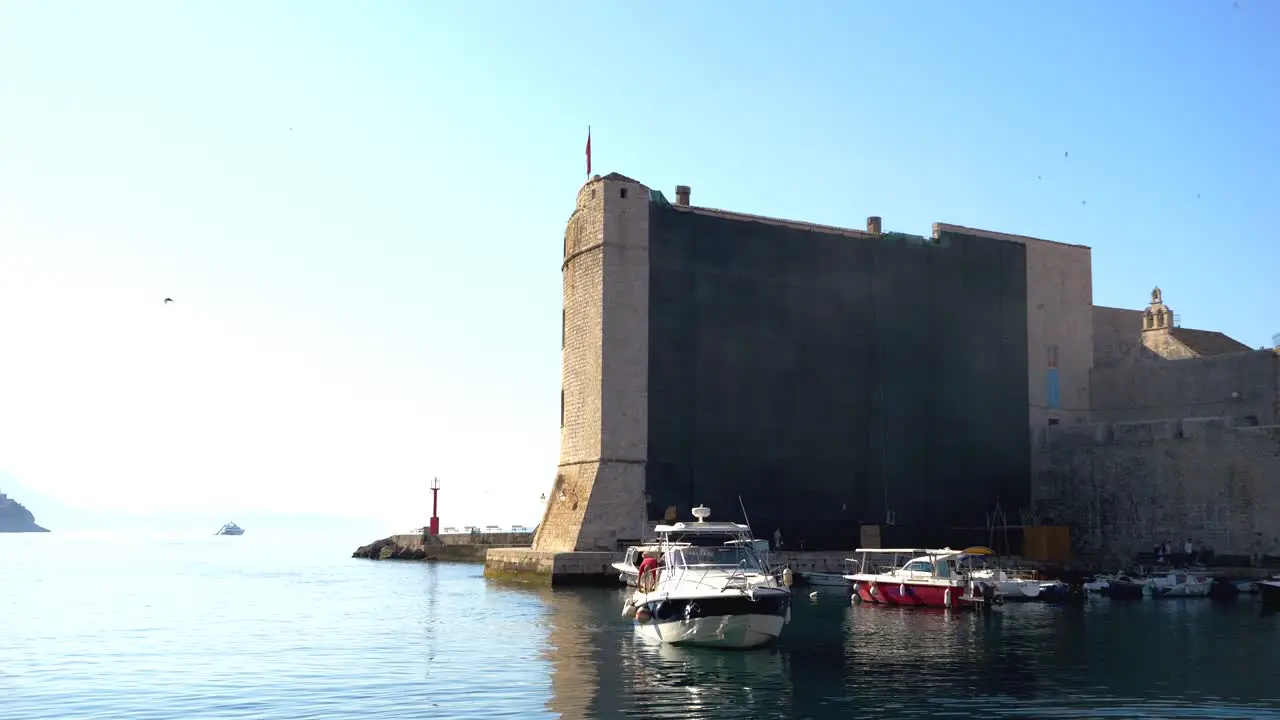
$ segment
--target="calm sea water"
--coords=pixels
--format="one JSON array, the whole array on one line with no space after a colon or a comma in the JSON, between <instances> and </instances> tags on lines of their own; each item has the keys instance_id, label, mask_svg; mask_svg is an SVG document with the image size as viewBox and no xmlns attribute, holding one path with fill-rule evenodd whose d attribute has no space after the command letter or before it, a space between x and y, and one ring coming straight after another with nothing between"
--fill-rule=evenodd
<instances>
[{"instance_id":1,"label":"calm sea water","mask_svg":"<svg viewBox=\"0 0 1280 720\"><path fill-rule=\"evenodd\" d=\"M1247 601L1228 608L1195 600L1115 604L1100 600L1082 609L1039 605L1013 606L989 616L851 606L845 593L799 599L782 641L773 649L733 652L648 646L633 639L617 590L550 591L495 584L482 579L480 566L359 561L347 558L355 543L246 536L155 541L0 535L0 719L354 718L548 718L1151 717L1280 718L1280 618Z\"/></svg>"}]
</instances>

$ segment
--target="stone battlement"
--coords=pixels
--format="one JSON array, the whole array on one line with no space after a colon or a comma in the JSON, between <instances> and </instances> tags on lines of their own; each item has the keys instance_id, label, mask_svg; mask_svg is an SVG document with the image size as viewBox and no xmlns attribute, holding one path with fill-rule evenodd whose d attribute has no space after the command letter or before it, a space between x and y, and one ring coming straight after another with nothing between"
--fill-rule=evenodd
<instances>
[{"instance_id":1,"label":"stone battlement","mask_svg":"<svg viewBox=\"0 0 1280 720\"><path fill-rule=\"evenodd\" d=\"M1251 436L1266 436L1280 442L1280 425L1256 425L1233 417L1197 417L1131 422L1102 422L1072 425L1051 426L1037 429L1037 443L1044 449L1065 450L1096 446L1129 445L1145 445L1162 441L1193 441L1219 436L1223 433L1242 433Z\"/></svg>"}]
</instances>

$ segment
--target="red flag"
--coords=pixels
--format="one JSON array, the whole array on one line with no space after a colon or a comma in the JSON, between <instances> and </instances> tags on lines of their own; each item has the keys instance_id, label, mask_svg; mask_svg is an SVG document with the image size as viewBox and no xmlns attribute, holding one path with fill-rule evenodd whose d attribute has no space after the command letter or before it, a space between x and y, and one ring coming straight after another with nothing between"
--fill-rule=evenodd
<instances>
[{"instance_id":1,"label":"red flag","mask_svg":"<svg viewBox=\"0 0 1280 720\"><path fill-rule=\"evenodd\" d=\"M588 179L591 175L591 133L589 125L585 152L586 156L586 168Z\"/></svg>"}]
</instances>

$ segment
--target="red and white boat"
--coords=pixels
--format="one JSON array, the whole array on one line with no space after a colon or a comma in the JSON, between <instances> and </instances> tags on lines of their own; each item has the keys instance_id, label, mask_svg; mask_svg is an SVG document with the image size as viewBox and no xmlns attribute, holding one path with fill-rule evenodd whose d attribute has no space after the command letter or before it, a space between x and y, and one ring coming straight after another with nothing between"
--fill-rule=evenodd
<instances>
[{"instance_id":1,"label":"red and white boat","mask_svg":"<svg viewBox=\"0 0 1280 720\"><path fill-rule=\"evenodd\" d=\"M853 584L853 600L888 605L964 609L984 603L984 582L971 578L967 560L974 557L993 555L989 548L972 547L961 550L945 549L891 549L869 548L856 550L858 557L848 559L856 572L843 576Z\"/></svg>"}]
</instances>

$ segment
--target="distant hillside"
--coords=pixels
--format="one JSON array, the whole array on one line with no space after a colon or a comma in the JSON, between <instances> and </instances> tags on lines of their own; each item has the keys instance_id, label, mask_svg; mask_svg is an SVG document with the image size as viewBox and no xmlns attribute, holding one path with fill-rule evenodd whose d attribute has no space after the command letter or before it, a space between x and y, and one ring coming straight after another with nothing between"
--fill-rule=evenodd
<instances>
[{"instance_id":1,"label":"distant hillside","mask_svg":"<svg viewBox=\"0 0 1280 720\"><path fill-rule=\"evenodd\" d=\"M50 532L36 523L33 515L24 505L0 493L0 533L41 532Z\"/></svg>"}]
</instances>

